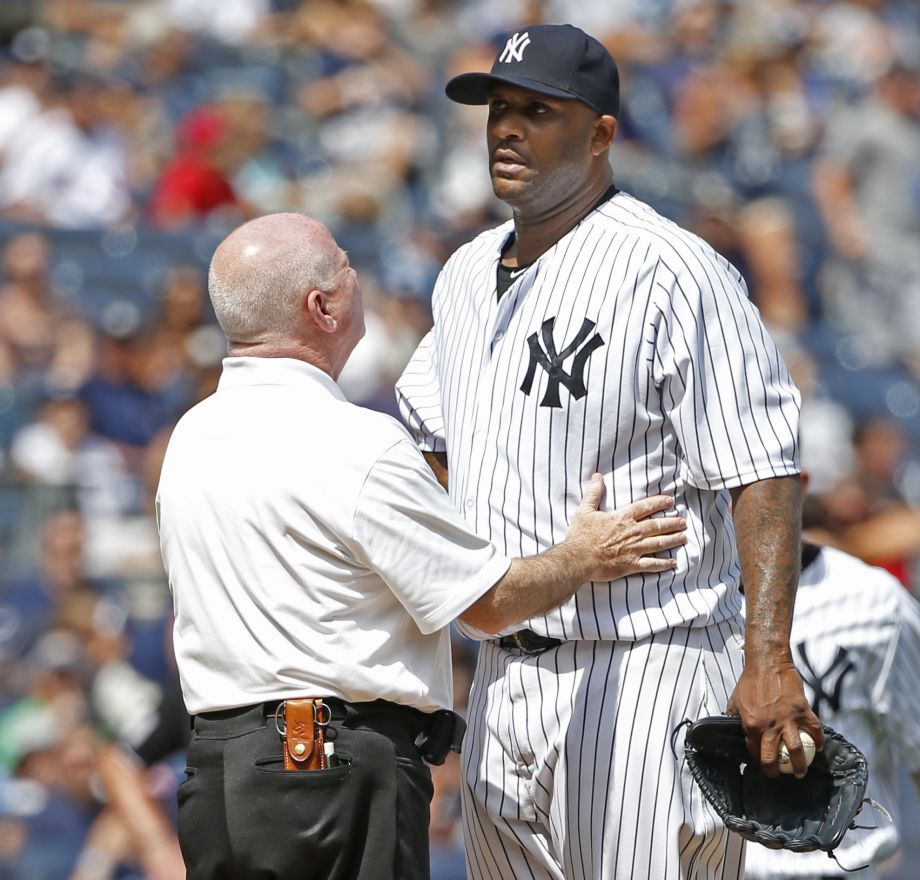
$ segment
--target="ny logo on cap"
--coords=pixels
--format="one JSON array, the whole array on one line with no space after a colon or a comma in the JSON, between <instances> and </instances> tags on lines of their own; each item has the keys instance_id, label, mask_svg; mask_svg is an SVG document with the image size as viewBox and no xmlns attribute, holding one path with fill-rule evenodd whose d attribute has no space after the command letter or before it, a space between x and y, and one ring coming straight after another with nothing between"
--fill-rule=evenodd
<instances>
[{"instance_id":1,"label":"ny logo on cap","mask_svg":"<svg viewBox=\"0 0 920 880\"><path fill-rule=\"evenodd\" d=\"M509 38L499 59L499 62L506 63L513 61L519 62L523 60L523 53L526 48L531 42L528 33L516 33Z\"/></svg>"}]
</instances>

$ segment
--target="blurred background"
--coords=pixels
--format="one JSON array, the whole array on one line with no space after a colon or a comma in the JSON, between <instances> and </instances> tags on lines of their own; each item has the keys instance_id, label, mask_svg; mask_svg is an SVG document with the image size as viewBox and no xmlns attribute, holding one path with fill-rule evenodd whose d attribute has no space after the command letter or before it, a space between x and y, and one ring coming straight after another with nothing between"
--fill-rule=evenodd
<instances>
[{"instance_id":1,"label":"blurred background","mask_svg":"<svg viewBox=\"0 0 920 880\"><path fill-rule=\"evenodd\" d=\"M437 272L453 248L510 215L492 196L486 165L483 110L448 103L442 85L457 71L488 68L497 49L520 23L569 21L605 41L620 64L624 107L613 158L616 184L706 239L740 269L803 394L803 463L812 476L807 522L827 541L891 570L912 591L920 589L920 10L917 0L502 0L4 0L0 5L0 880L168 880L180 876L171 825L187 733L169 643L171 604L159 557L152 503L165 443L178 416L214 389L225 344L209 310L204 280L211 253L227 231L251 216L282 210L306 213L327 223L361 274L369 329L340 383L351 401L394 413L393 382L430 323L429 297ZM437 770L432 832L434 880L462 878L456 762ZM916 880L920 827L914 796L906 791L906 851L886 865L886 877ZM456 640L457 699L465 696L473 648Z\"/></svg>"}]
</instances>

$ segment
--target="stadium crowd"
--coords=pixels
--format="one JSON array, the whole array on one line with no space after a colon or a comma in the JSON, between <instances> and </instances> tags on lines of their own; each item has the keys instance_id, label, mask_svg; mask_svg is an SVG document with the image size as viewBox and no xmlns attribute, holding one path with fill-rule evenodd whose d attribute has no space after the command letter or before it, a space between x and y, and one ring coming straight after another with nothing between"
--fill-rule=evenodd
<instances>
[{"instance_id":1,"label":"stadium crowd","mask_svg":"<svg viewBox=\"0 0 920 880\"><path fill-rule=\"evenodd\" d=\"M340 383L351 400L395 414L393 383L430 322L428 302L436 273L453 248L507 215L492 195L484 155L482 108L454 106L442 96L445 79L465 69L488 69L497 47L520 22L571 21L604 40L620 63L625 104L613 160L617 184L702 236L740 268L803 393L802 460L812 477L807 524L827 541L894 572L914 592L920 591L920 5L912 0L504 0L14 0L0 4L0 880L175 877L173 849L145 847L136 817L100 783L100 758L108 741L139 757L147 799L170 818L186 734L169 647L170 600L159 557L153 502L165 442L180 413L214 389L224 349L204 289L207 262L222 234L246 218L281 210L306 213L328 224L362 277L369 329ZM435 880L465 876L457 838L456 762L437 770L431 834ZM456 640L457 699L465 694L471 646Z\"/></svg>"}]
</instances>

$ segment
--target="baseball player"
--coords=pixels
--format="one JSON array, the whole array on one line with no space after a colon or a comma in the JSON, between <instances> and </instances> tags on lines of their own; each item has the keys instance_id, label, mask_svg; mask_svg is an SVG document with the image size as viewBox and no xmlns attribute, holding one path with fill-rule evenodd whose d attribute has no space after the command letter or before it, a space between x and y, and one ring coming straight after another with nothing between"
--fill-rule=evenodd
<instances>
[{"instance_id":1,"label":"baseball player","mask_svg":"<svg viewBox=\"0 0 920 880\"><path fill-rule=\"evenodd\" d=\"M802 564L791 637L794 655L815 713L864 751L870 768L868 795L889 809L898 802L898 773L906 768L920 791L920 606L894 576L840 551L805 542L802 551ZM895 851L899 842L898 827L865 808L858 823L873 829L849 832L835 854L837 862L830 861L824 852L796 853L751 845L747 848L745 877L751 880L814 880L843 876L872 880L878 876L876 866Z\"/></svg>"},{"instance_id":2,"label":"baseball player","mask_svg":"<svg viewBox=\"0 0 920 880\"><path fill-rule=\"evenodd\" d=\"M434 323L397 385L401 410L433 469L472 528L514 556L536 552L561 536L579 501L585 474L603 472L610 505L666 490L688 522L688 544L674 552L674 572L586 583L561 607L493 637L465 630L482 641L468 710L463 799L468 867L473 878L738 878L742 869L742 844L718 823L671 750L668 737L681 720L726 710L741 714L750 749L773 775L781 742L788 744L797 774L806 772L799 728L824 741L792 661L788 639L799 552L798 395L746 292L738 272L703 242L614 187L609 157L619 111L619 79L613 59L597 41L571 25L525 27L509 37L488 73L463 74L448 83L447 95L460 103L488 105L487 142L493 189L513 210L513 220L479 236L452 255L440 274L433 296ZM738 572L743 571L750 603L744 670Z\"/></svg>"}]
</instances>

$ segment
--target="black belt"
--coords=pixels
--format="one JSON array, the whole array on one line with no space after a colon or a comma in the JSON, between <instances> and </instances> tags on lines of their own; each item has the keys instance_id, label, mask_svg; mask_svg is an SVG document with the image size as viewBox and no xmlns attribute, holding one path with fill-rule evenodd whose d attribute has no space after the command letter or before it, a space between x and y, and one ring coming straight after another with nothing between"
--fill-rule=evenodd
<instances>
[{"instance_id":1,"label":"black belt","mask_svg":"<svg viewBox=\"0 0 920 880\"><path fill-rule=\"evenodd\" d=\"M539 635L528 629L524 629L498 639L498 645L503 648L519 650L528 655L537 655L558 647L563 643L561 639Z\"/></svg>"},{"instance_id":2,"label":"black belt","mask_svg":"<svg viewBox=\"0 0 920 880\"><path fill-rule=\"evenodd\" d=\"M426 713L412 707L383 700L354 703L331 697L322 697L323 703L330 708L330 724L337 722L347 728L366 728L392 738L408 739L413 742L424 760L431 764L443 764L450 751L458 752L466 725L462 717L449 710L439 710L432 713ZM192 717L192 729L205 734L213 726L219 727L222 733L242 733L252 729L253 723L262 725L271 720L273 724L284 700L271 700L264 703L224 710L201 713Z\"/></svg>"}]
</instances>

